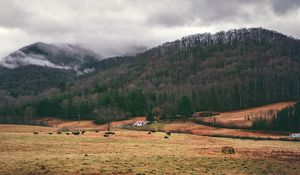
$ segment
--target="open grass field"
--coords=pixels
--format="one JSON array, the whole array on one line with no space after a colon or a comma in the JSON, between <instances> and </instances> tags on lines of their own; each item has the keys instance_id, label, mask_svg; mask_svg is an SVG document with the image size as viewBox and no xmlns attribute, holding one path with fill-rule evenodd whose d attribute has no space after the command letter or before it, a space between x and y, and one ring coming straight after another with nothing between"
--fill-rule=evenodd
<instances>
[{"instance_id":1,"label":"open grass field","mask_svg":"<svg viewBox=\"0 0 300 175\"><path fill-rule=\"evenodd\" d=\"M76 121L71 121L54 118L44 118L43 121L47 121L48 125L53 126L51 127L60 129L64 128L67 128L71 130L79 130L77 129L86 130L93 130L91 129L106 130L107 128L107 124L99 125L95 124L94 121L90 120L81 120L80 122ZM147 118L143 116L141 117L137 117L126 120L120 121L116 121L111 123L111 127L119 127L122 125L135 122L136 121L143 121Z\"/></svg>"},{"instance_id":2,"label":"open grass field","mask_svg":"<svg viewBox=\"0 0 300 175\"><path fill-rule=\"evenodd\" d=\"M42 127L44 128L37 136L28 131L38 130L41 127L18 125L7 127L0 125L0 174L300 174L300 142L264 141L243 140L224 138L215 138L203 136L186 134L172 134L168 139L164 139L165 133L157 132L150 134L144 131L139 131L115 130L115 134L107 138L103 136L103 132L96 133L91 131L79 136L62 134L55 134L49 135L53 128ZM237 153L232 155L222 153L220 149L224 146L233 146ZM27 132L21 132L24 128Z\"/></svg>"},{"instance_id":3,"label":"open grass field","mask_svg":"<svg viewBox=\"0 0 300 175\"><path fill-rule=\"evenodd\" d=\"M155 123L153 124L140 127L128 126L123 127L124 129L135 130L140 130L138 131L146 130L165 131L169 131L177 133L186 133L205 136L224 137L234 137L248 139L257 139L280 140L284 140L291 139L289 135L291 134L286 132L264 131L259 130L239 129L222 128L216 127L208 126L201 124L194 123L190 121L170 121L172 122L167 122Z\"/></svg>"},{"instance_id":4,"label":"open grass field","mask_svg":"<svg viewBox=\"0 0 300 175\"><path fill-rule=\"evenodd\" d=\"M227 112L222 112L218 115L213 116L211 117L207 117L203 118L203 121L213 123L215 118L217 123L221 123L225 125L233 125L239 127L246 128L251 127L253 119L254 120L262 113L266 113L271 110L275 112L292 105L296 103L292 101L288 101L290 102L282 102L271 104L266 105L252 108L250 108L239 110ZM249 119L251 120L245 120L246 115L247 116L251 117Z\"/></svg>"}]
</instances>

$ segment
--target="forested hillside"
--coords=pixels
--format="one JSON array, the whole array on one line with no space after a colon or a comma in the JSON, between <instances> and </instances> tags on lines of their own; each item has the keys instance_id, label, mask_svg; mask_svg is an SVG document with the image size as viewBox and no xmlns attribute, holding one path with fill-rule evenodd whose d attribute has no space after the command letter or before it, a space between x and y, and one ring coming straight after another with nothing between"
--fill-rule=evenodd
<instances>
[{"instance_id":1,"label":"forested hillside","mask_svg":"<svg viewBox=\"0 0 300 175\"><path fill-rule=\"evenodd\" d=\"M67 44L49 44L41 42L37 42L21 48L5 57L0 59L0 91L4 91L8 95L13 97L24 96L32 96L40 93L54 87L58 87L62 82L71 81L81 75L94 71L95 67L101 58L102 57L89 50L78 46ZM0 106L2 105L3 101L1 101Z\"/></svg>"},{"instance_id":2,"label":"forested hillside","mask_svg":"<svg viewBox=\"0 0 300 175\"><path fill-rule=\"evenodd\" d=\"M20 106L6 105L0 112L3 122L11 122L11 116L22 118L22 116L43 117L59 117L71 119L83 118L98 119L98 121L106 121L110 118L116 119L153 113L161 118L184 117L193 112L202 110L225 111L261 105L280 101L300 99L300 40L275 32L260 28L232 30L226 32L221 32L214 34L201 34L189 36L151 49L134 57L126 58L114 58L104 60L106 67L97 69L98 72L64 85L59 93L51 97L46 97L42 100L33 100L28 104Z\"/></svg>"}]
</instances>

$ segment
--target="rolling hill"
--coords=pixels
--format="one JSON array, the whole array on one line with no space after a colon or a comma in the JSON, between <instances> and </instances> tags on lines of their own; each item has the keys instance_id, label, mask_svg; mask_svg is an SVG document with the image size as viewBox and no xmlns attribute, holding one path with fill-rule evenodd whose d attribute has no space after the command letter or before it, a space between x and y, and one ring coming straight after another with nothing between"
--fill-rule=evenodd
<instances>
[{"instance_id":1,"label":"rolling hill","mask_svg":"<svg viewBox=\"0 0 300 175\"><path fill-rule=\"evenodd\" d=\"M79 114L82 119L98 119L102 122L107 121L106 116L113 116L114 119L126 116L139 116L155 112L162 118L172 118L184 112L177 106L184 96L187 100L189 113L197 111L228 111L284 101L294 101L299 99L300 95L300 40L277 32L261 28L250 28L248 29L237 29L213 34L207 33L187 36L175 41L162 44L145 52L132 57L126 57L108 58L96 64L97 69L93 74L89 74L72 82L68 88L54 94L41 100L32 99L26 105L18 106L10 105L1 110L1 116L7 116L11 115L20 116L26 115L25 111L30 107L34 109L33 117L60 117L70 119L77 119Z\"/></svg>"},{"instance_id":2,"label":"rolling hill","mask_svg":"<svg viewBox=\"0 0 300 175\"><path fill-rule=\"evenodd\" d=\"M91 51L82 47L68 44L49 44L41 42L37 42L22 48L1 59L0 60L0 89L9 95L15 97L22 95L35 95L50 88L59 86L58 85L62 82L73 80L80 75L94 71L96 68L89 66L98 62L103 58Z\"/></svg>"}]
</instances>

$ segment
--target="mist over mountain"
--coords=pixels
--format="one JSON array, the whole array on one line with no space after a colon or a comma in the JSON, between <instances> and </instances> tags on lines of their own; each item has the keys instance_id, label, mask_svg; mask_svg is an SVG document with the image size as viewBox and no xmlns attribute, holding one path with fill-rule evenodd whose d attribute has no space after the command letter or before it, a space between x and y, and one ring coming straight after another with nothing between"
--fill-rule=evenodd
<instances>
[{"instance_id":1,"label":"mist over mountain","mask_svg":"<svg viewBox=\"0 0 300 175\"><path fill-rule=\"evenodd\" d=\"M34 65L60 69L71 69L75 70L79 69L81 65L91 61L97 61L103 58L90 50L78 46L67 44L49 44L41 42L38 42L24 47L1 59L0 61L0 65L4 67L12 69L28 65Z\"/></svg>"},{"instance_id":2,"label":"mist over mountain","mask_svg":"<svg viewBox=\"0 0 300 175\"><path fill-rule=\"evenodd\" d=\"M95 71L95 68L91 65L95 65L94 63L98 62L103 58L99 55L98 55L92 51L79 46L67 44L49 44L41 42L37 42L22 48L1 59L0 62L0 76L1 80L0 85L0 90L8 91L8 94L12 96L25 95L34 95L53 87L56 87L59 83L73 79L77 76Z\"/></svg>"},{"instance_id":3,"label":"mist over mountain","mask_svg":"<svg viewBox=\"0 0 300 175\"><path fill-rule=\"evenodd\" d=\"M261 105L280 101L295 100L300 99L300 40L274 31L261 28L250 28L248 29L237 29L213 34L207 33L187 36L175 41L162 44L136 56L108 58L101 61L87 63L85 64L95 68L95 72L76 79L66 79L62 86L55 86L61 89L50 96L45 97L42 101L32 99L35 103L29 103L36 109L38 117L53 116L72 119L80 114L84 118L91 118L95 117L94 111L109 110L127 114L134 116L144 115L154 108L160 108L164 117L176 116L178 103L183 97L190 100L193 111L207 110L220 111L226 111ZM55 56L46 60L56 65L71 67L81 59L69 61L70 65L66 61L62 63L56 61ZM30 50L29 54L36 54L42 51ZM54 111L43 107L53 105ZM55 55L55 50L43 55ZM57 69L66 71L70 69ZM37 87L35 82L32 86ZM18 94L23 91L19 89ZM2 115L7 114L3 111Z\"/></svg>"}]
</instances>

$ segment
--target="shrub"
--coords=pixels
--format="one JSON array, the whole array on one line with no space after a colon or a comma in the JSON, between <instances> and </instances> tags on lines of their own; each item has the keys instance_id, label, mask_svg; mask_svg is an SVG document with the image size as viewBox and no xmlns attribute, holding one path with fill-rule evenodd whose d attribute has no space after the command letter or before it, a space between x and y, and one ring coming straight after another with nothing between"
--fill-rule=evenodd
<instances>
[{"instance_id":1,"label":"shrub","mask_svg":"<svg viewBox=\"0 0 300 175\"><path fill-rule=\"evenodd\" d=\"M222 147L222 153L227 154L235 154L235 149L233 147L229 146L226 146Z\"/></svg>"}]
</instances>

